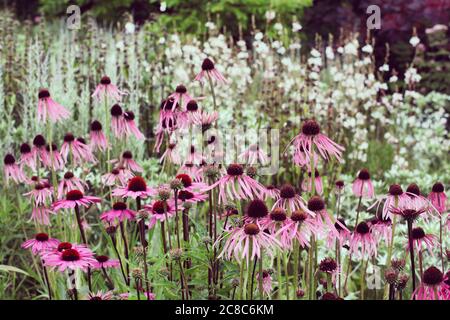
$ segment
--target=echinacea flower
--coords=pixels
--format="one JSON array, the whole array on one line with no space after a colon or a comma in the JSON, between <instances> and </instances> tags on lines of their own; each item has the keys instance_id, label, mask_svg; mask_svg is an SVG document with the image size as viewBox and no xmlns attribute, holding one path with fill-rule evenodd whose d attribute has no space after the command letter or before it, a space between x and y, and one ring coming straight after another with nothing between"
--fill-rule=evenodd
<instances>
[{"instance_id":1,"label":"echinacea flower","mask_svg":"<svg viewBox=\"0 0 450 320\"><path fill-rule=\"evenodd\" d=\"M41 181L43 182L39 182L35 183L33 190L29 192L24 194L24 196L29 196L36 206L43 205L45 205L47 201L51 201L52 197L52 189L53 189L49 183L45 181Z\"/></svg>"},{"instance_id":2,"label":"echinacea flower","mask_svg":"<svg viewBox=\"0 0 450 320\"><path fill-rule=\"evenodd\" d=\"M218 119L219 115L217 111L214 111L210 113L204 112L206 111L202 111L192 115L192 123L197 126L200 126L203 134L205 132L212 127L212 124Z\"/></svg>"},{"instance_id":3,"label":"echinacea flower","mask_svg":"<svg viewBox=\"0 0 450 320\"><path fill-rule=\"evenodd\" d=\"M254 165L259 163L261 165L266 165L269 161L269 159L266 153L256 144L253 144L238 156L238 159L244 163L250 165Z\"/></svg>"},{"instance_id":4,"label":"echinacea flower","mask_svg":"<svg viewBox=\"0 0 450 320\"><path fill-rule=\"evenodd\" d=\"M322 179L321 179L319 171L315 169L314 177L314 181L315 191L318 195L322 195L323 191ZM311 192L312 190L312 180L313 180L311 171L309 171L307 176L306 178L302 183L302 187L303 191Z\"/></svg>"},{"instance_id":5,"label":"echinacea flower","mask_svg":"<svg viewBox=\"0 0 450 320\"><path fill-rule=\"evenodd\" d=\"M354 255L359 258L363 259L370 258L377 255L377 242L375 238L372 233L371 228L369 224L363 221L358 224L355 229L350 240L349 251Z\"/></svg>"},{"instance_id":6,"label":"echinacea flower","mask_svg":"<svg viewBox=\"0 0 450 320\"><path fill-rule=\"evenodd\" d=\"M339 232L334 225L339 225L341 229L347 229L345 225L344 225L338 220L334 221L334 219L327 211L325 206L325 202L323 200L320 196L314 196L309 199L307 204L308 212L312 212L315 214L315 218L318 232L325 233L333 233L335 237L339 237Z\"/></svg>"},{"instance_id":7,"label":"echinacea flower","mask_svg":"<svg viewBox=\"0 0 450 320\"><path fill-rule=\"evenodd\" d=\"M32 171L36 171L36 160L32 152L31 153L31 148L29 144L27 143L22 143L20 147L20 158L18 162L19 165L23 168L24 165L28 166Z\"/></svg>"},{"instance_id":8,"label":"echinacea flower","mask_svg":"<svg viewBox=\"0 0 450 320\"><path fill-rule=\"evenodd\" d=\"M38 99L37 120L46 123L48 117L53 123L55 123L61 120L66 119L70 116L70 112L51 98L50 93L47 89L41 89L38 94Z\"/></svg>"},{"instance_id":9,"label":"echinacea flower","mask_svg":"<svg viewBox=\"0 0 450 320\"><path fill-rule=\"evenodd\" d=\"M72 209L78 206L82 206L87 207L92 204L101 202L101 199L97 197L84 195L81 191L77 190L72 190L66 193L66 199L62 199L55 202L52 204L53 209L57 211L61 209Z\"/></svg>"},{"instance_id":10,"label":"echinacea flower","mask_svg":"<svg viewBox=\"0 0 450 320\"><path fill-rule=\"evenodd\" d=\"M127 111L123 114L125 129L125 133L126 137L133 136L138 140L143 140L146 138L138 128L134 120L135 120L135 116L133 112L131 111Z\"/></svg>"},{"instance_id":11,"label":"echinacea flower","mask_svg":"<svg viewBox=\"0 0 450 320\"><path fill-rule=\"evenodd\" d=\"M244 218L245 223L255 223L259 226L258 227L262 228L260 223L262 219L268 216L269 212L267 207L264 201L260 199L254 199L249 202L249 203L246 208L246 214Z\"/></svg>"},{"instance_id":12,"label":"echinacea flower","mask_svg":"<svg viewBox=\"0 0 450 320\"><path fill-rule=\"evenodd\" d=\"M81 164L84 162L95 162L96 160L89 147L89 146L84 143L79 139L75 139L74 135L71 133L67 133L64 137L64 142L61 147L61 154L66 162L67 162L70 154L74 163L77 164Z\"/></svg>"},{"instance_id":13,"label":"echinacea flower","mask_svg":"<svg viewBox=\"0 0 450 320\"><path fill-rule=\"evenodd\" d=\"M219 198L219 203L225 203L230 200L253 199L256 197L260 198L264 195L265 187L257 181L245 174L242 166L238 164L232 164L228 166L226 175L222 176L218 181L201 191L208 191L214 188L218 187L219 191L218 200Z\"/></svg>"},{"instance_id":14,"label":"echinacea flower","mask_svg":"<svg viewBox=\"0 0 450 320\"><path fill-rule=\"evenodd\" d=\"M376 206L376 212L378 212L378 209L383 201L384 200L382 211L382 216L384 220L388 217L391 218L390 213L391 215L391 208L394 207L401 208L405 208L411 205L411 198L407 194L403 192L403 190L401 186L397 184L392 184L389 188L388 194L381 197L373 204L366 210L370 210Z\"/></svg>"},{"instance_id":15,"label":"echinacea flower","mask_svg":"<svg viewBox=\"0 0 450 320\"><path fill-rule=\"evenodd\" d=\"M266 189L264 196L264 200L271 199L278 200L280 197L280 190L275 187L276 186L270 185L268 185L265 187Z\"/></svg>"},{"instance_id":16,"label":"echinacea flower","mask_svg":"<svg viewBox=\"0 0 450 320\"><path fill-rule=\"evenodd\" d=\"M25 249L31 248L32 253L35 255L39 253L44 252L51 249L55 249L58 245L59 244L59 240L52 238L50 238L48 234L44 233L37 233L34 238L26 241L20 246Z\"/></svg>"},{"instance_id":17,"label":"echinacea flower","mask_svg":"<svg viewBox=\"0 0 450 320\"><path fill-rule=\"evenodd\" d=\"M52 143L51 146L48 143L43 151L42 149L41 156L41 160L45 167L50 168L54 170L62 170L64 167L66 162L63 158L61 154L58 150L56 143Z\"/></svg>"},{"instance_id":18,"label":"echinacea flower","mask_svg":"<svg viewBox=\"0 0 450 320\"><path fill-rule=\"evenodd\" d=\"M47 154L46 148L46 141L43 135L39 134L34 137L33 142L33 146L31 152L33 156L36 161L43 161Z\"/></svg>"},{"instance_id":19,"label":"echinacea flower","mask_svg":"<svg viewBox=\"0 0 450 320\"><path fill-rule=\"evenodd\" d=\"M53 250L42 253L42 258L45 262L44 261L44 265L52 267L59 270L60 272L64 272L66 269L73 270L79 270L86 271L96 263L93 252L88 248L84 245L67 243L60 243L55 251Z\"/></svg>"},{"instance_id":20,"label":"echinacea flower","mask_svg":"<svg viewBox=\"0 0 450 320\"><path fill-rule=\"evenodd\" d=\"M181 174L177 174L175 178L181 181L184 190L193 192L194 191L198 191L208 186L205 183L201 182L197 182L192 179L190 175L183 173L179 173Z\"/></svg>"},{"instance_id":21,"label":"echinacea flower","mask_svg":"<svg viewBox=\"0 0 450 320\"><path fill-rule=\"evenodd\" d=\"M332 281L334 284L335 280L335 276L339 273L340 269L338 264L337 263L334 259L330 257L323 258L320 262L318 267L319 271L324 273L329 274L332 276ZM326 288L329 289L331 288Z\"/></svg>"},{"instance_id":22,"label":"echinacea flower","mask_svg":"<svg viewBox=\"0 0 450 320\"><path fill-rule=\"evenodd\" d=\"M404 208L406 209L392 207L390 210L391 213L397 215L401 216L405 221L412 222L415 220L425 212L426 212L426 208L417 209L412 209Z\"/></svg>"},{"instance_id":23,"label":"echinacea flower","mask_svg":"<svg viewBox=\"0 0 450 320\"><path fill-rule=\"evenodd\" d=\"M219 83L224 84L228 83L228 82L224 76L216 69L214 64L212 60L206 57L202 63L201 70L202 68L201 72L196 75L195 80L201 82L206 77L208 77L208 79L213 79L217 81Z\"/></svg>"},{"instance_id":24,"label":"echinacea flower","mask_svg":"<svg viewBox=\"0 0 450 320\"><path fill-rule=\"evenodd\" d=\"M111 108L110 110L111 118L111 129L115 137L120 139L125 137L126 135L126 130L125 121L122 108L118 104L114 104Z\"/></svg>"},{"instance_id":25,"label":"echinacea flower","mask_svg":"<svg viewBox=\"0 0 450 320\"><path fill-rule=\"evenodd\" d=\"M305 211L314 217L314 213L308 210L306 205L306 201L298 194L293 186L289 184L284 184L280 189L280 196L275 202L272 209L276 207L281 207L286 210L292 212L298 209Z\"/></svg>"},{"instance_id":26,"label":"echinacea flower","mask_svg":"<svg viewBox=\"0 0 450 320\"><path fill-rule=\"evenodd\" d=\"M428 213L433 214L439 215L439 211L433 205L430 200L423 196L418 185L414 183L411 183L407 188L406 193L409 197L410 199L410 203L408 204L408 208L410 208L418 210L422 208L426 208L426 212L423 213L423 217L427 222L428 220Z\"/></svg>"},{"instance_id":27,"label":"echinacea flower","mask_svg":"<svg viewBox=\"0 0 450 320\"><path fill-rule=\"evenodd\" d=\"M352 188L353 193L356 197L371 198L375 195L373 186L368 169L361 169L359 172L357 177L353 183Z\"/></svg>"},{"instance_id":28,"label":"echinacea flower","mask_svg":"<svg viewBox=\"0 0 450 320\"><path fill-rule=\"evenodd\" d=\"M88 295L87 300L94 301L108 300L112 300L113 298L113 293L112 291L108 291L104 293L100 290L95 293L91 292L88 293Z\"/></svg>"},{"instance_id":29,"label":"echinacea flower","mask_svg":"<svg viewBox=\"0 0 450 320\"><path fill-rule=\"evenodd\" d=\"M310 164L310 160L309 156L304 150L302 146L297 150L294 150L293 160L294 164L298 165L300 167L307 167L309 170ZM314 167L317 167L319 159L319 156L315 153L314 152L313 159Z\"/></svg>"},{"instance_id":30,"label":"echinacea flower","mask_svg":"<svg viewBox=\"0 0 450 320\"><path fill-rule=\"evenodd\" d=\"M416 227L411 230L411 234L413 245L418 252L422 252L422 251L425 247L432 256L433 254L433 248L439 246L439 240L437 236L430 234L426 234L424 230L420 227Z\"/></svg>"},{"instance_id":31,"label":"echinacea flower","mask_svg":"<svg viewBox=\"0 0 450 320\"><path fill-rule=\"evenodd\" d=\"M106 151L109 147L107 139L102 129L102 125L99 121L95 120L91 123L90 128L90 147L92 151L98 150L102 151Z\"/></svg>"},{"instance_id":32,"label":"echinacea flower","mask_svg":"<svg viewBox=\"0 0 450 320\"><path fill-rule=\"evenodd\" d=\"M50 225L50 217L49 219L50 214L54 214L54 213L51 209L44 205L39 205L37 206L33 206L32 211L31 220L32 220L39 224L44 225Z\"/></svg>"},{"instance_id":33,"label":"echinacea flower","mask_svg":"<svg viewBox=\"0 0 450 320\"><path fill-rule=\"evenodd\" d=\"M121 186L126 185L129 180L133 177L133 173L130 171L122 167L118 167L113 169L112 169L110 173L107 173L101 177L102 183L106 186L120 185Z\"/></svg>"},{"instance_id":34,"label":"echinacea flower","mask_svg":"<svg viewBox=\"0 0 450 320\"><path fill-rule=\"evenodd\" d=\"M134 199L138 198L146 198L155 194L155 189L148 187L144 179L140 176L136 176L128 180L127 186L122 186L117 188L112 191L112 195L125 198L126 197L130 197Z\"/></svg>"},{"instance_id":35,"label":"echinacea flower","mask_svg":"<svg viewBox=\"0 0 450 320\"><path fill-rule=\"evenodd\" d=\"M121 265L120 264L119 260L115 259L110 259L108 256L104 255L96 255L95 258L96 261L92 263L92 267L95 269L102 269L113 268L117 268Z\"/></svg>"},{"instance_id":36,"label":"echinacea flower","mask_svg":"<svg viewBox=\"0 0 450 320\"><path fill-rule=\"evenodd\" d=\"M126 95L126 93L122 91L119 90L116 85L112 84L110 78L106 76L103 76L100 81L100 82L97 86L92 96L93 97L99 100L105 99L107 96L115 101L120 102L123 95Z\"/></svg>"},{"instance_id":37,"label":"echinacea flower","mask_svg":"<svg viewBox=\"0 0 450 320\"><path fill-rule=\"evenodd\" d=\"M166 219L171 218L176 214L175 209L175 205L173 201L171 201L155 200L151 205L145 205L144 207L147 211L151 213L152 215L150 218L149 224L149 228L153 228L158 221L163 223Z\"/></svg>"},{"instance_id":38,"label":"echinacea flower","mask_svg":"<svg viewBox=\"0 0 450 320\"><path fill-rule=\"evenodd\" d=\"M127 204L124 202L115 202L112 209L105 212L100 215L100 219L107 222L112 223L118 221L120 222L126 220L134 220L135 216L136 216L136 212L127 208Z\"/></svg>"},{"instance_id":39,"label":"echinacea flower","mask_svg":"<svg viewBox=\"0 0 450 320\"><path fill-rule=\"evenodd\" d=\"M146 300L155 300L156 298L156 294L155 294L151 292L146 292L148 291L144 292L144 296L148 299Z\"/></svg>"},{"instance_id":40,"label":"echinacea flower","mask_svg":"<svg viewBox=\"0 0 450 320\"><path fill-rule=\"evenodd\" d=\"M316 148L321 157L327 160L331 159L333 157L340 161L342 157L342 153L345 149L345 148L336 143L320 132L320 127L318 123L314 120L308 120L303 123L301 133L292 139L293 140L289 143L294 145L294 155L297 154L303 150L308 161L313 157L314 153L313 151L314 147Z\"/></svg>"},{"instance_id":41,"label":"echinacea flower","mask_svg":"<svg viewBox=\"0 0 450 320\"><path fill-rule=\"evenodd\" d=\"M65 173L58 186L58 198L61 199L70 191L73 190L79 190L84 193L86 188L88 187L87 184L80 179L76 177L75 176L72 172L69 171Z\"/></svg>"},{"instance_id":42,"label":"echinacea flower","mask_svg":"<svg viewBox=\"0 0 450 320\"><path fill-rule=\"evenodd\" d=\"M225 232L224 236L219 237L215 245L221 242L222 237L227 237L226 241L221 252L218 257L224 257L228 259L235 258L239 264L244 260L248 266L250 259L254 259L256 257L260 258L263 249L264 253L272 257L274 252L282 245L279 242L274 236L263 231L254 223L244 224L244 227L235 227L228 232Z\"/></svg>"},{"instance_id":43,"label":"echinacea flower","mask_svg":"<svg viewBox=\"0 0 450 320\"><path fill-rule=\"evenodd\" d=\"M272 292L272 279L271 275L267 270L263 270L262 273L262 290L265 295L270 296L271 292ZM259 278L260 280L260 273L257 273L256 278L257 282L260 283Z\"/></svg>"},{"instance_id":44,"label":"echinacea flower","mask_svg":"<svg viewBox=\"0 0 450 320\"><path fill-rule=\"evenodd\" d=\"M169 143L168 147L166 149L162 155L159 160L160 163L162 163L165 161L167 161L169 163L176 164L180 164L180 157L179 153L177 149L177 144L175 143Z\"/></svg>"},{"instance_id":45,"label":"echinacea flower","mask_svg":"<svg viewBox=\"0 0 450 320\"><path fill-rule=\"evenodd\" d=\"M335 248L336 243L341 247L348 242L351 238L351 232L349 231L345 222L342 218L340 218L336 220L340 223L335 222L335 228L338 232L337 234L332 232L328 233L326 238L327 240L327 247L330 248ZM344 226L344 228L342 227L340 226Z\"/></svg>"},{"instance_id":46,"label":"echinacea flower","mask_svg":"<svg viewBox=\"0 0 450 320\"><path fill-rule=\"evenodd\" d=\"M279 237L282 248L289 250L293 248L295 239L301 247L305 248L310 246L310 238L312 234L317 232L317 226L315 221L313 217L302 210L297 210L292 212L291 216L284 222L279 230L276 234L277 238ZM271 218L274 219L280 218L280 216L277 217L272 215L272 213L276 213L276 211L272 211Z\"/></svg>"},{"instance_id":47,"label":"echinacea flower","mask_svg":"<svg viewBox=\"0 0 450 320\"><path fill-rule=\"evenodd\" d=\"M26 181L26 177L25 174L22 169L16 162L15 157L11 154L6 154L4 158L4 174L6 182L8 182L10 178L11 179L16 183L20 183Z\"/></svg>"},{"instance_id":48,"label":"echinacea flower","mask_svg":"<svg viewBox=\"0 0 450 320\"><path fill-rule=\"evenodd\" d=\"M201 202L205 201L208 197L208 195L202 193L196 192L195 191L191 192L187 190L182 190L178 191L178 199L183 202L194 203Z\"/></svg>"},{"instance_id":49,"label":"echinacea flower","mask_svg":"<svg viewBox=\"0 0 450 320\"><path fill-rule=\"evenodd\" d=\"M133 155L131 151L124 151L121 156L120 160L112 160L111 162L119 165L117 166L128 170L134 172L143 172L143 170L141 166L133 159Z\"/></svg>"},{"instance_id":50,"label":"echinacea flower","mask_svg":"<svg viewBox=\"0 0 450 320\"><path fill-rule=\"evenodd\" d=\"M345 186L345 185L344 181L340 180L337 180L335 183L335 189L336 193L340 193L344 190Z\"/></svg>"},{"instance_id":51,"label":"echinacea flower","mask_svg":"<svg viewBox=\"0 0 450 320\"><path fill-rule=\"evenodd\" d=\"M173 101L171 110L174 111L175 107L177 104L181 104L181 106L184 110L189 101L193 100L193 96L192 98L187 92L187 88L183 85L178 85L175 90L168 98L166 101L166 105L168 100L172 99Z\"/></svg>"},{"instance_id":52,"label":"echinacea flower","mask_svg":"<svg viewBox=\"0 0 450 320\"><path fill-rule=\"evenodd\" d=\"M432 204L438 211L442 215L446 210L447 197L445 193L444 186L441 182L438 182L434 184L430 193L428 196L428 198Z\"/></svg>"},{"instance_id":53,"label":"echinacea flower","mask_svg":"<svg viewBox=\"0 0 450 320\"><path fill-rule=\"evenodd\" d=\"M413 292L412 297L413 299L422 300L445 300L446 298L444 293L448 286L444 281L444 276L442 272L438 268L431 266L423 272L422 280L420 286Z\"/></svg>"},{"instance_id":54,"label":"echinacea flower","mask_svg":"<svg viewBox=\"0 0 450 320\"><path fill-rule=\"evenodd\" d=\"M392 238L392 222L390 218L388 218L384 219L380 217L381 218L375 218L369 221L370 223L370 227L374 236L377 240L377 241L384 240L386 244L386 246L388 246Z\"/></svg>"}]
</instances>

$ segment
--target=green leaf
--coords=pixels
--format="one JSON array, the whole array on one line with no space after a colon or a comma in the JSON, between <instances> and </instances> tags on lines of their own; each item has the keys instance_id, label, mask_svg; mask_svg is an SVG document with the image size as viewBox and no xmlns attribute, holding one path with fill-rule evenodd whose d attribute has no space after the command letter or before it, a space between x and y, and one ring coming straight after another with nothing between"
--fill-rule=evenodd
<instances>
[{"instance_id":1,"label":"green leaf","mask_svg":"<svg viewBox=\"0 0 450 320\"><path fill-rule=\"evenodd\" d=\"M23 270L13 266L5 265L0 265L0 271L12 272L21 273L27 276L29 276L29 274Z\"/></svg>"}]
</instances>

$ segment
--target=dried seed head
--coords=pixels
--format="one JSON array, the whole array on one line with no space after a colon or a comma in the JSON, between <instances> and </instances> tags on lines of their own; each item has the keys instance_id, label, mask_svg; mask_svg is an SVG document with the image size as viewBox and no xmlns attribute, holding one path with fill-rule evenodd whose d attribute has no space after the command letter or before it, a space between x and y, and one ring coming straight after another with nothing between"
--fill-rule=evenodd
<instances>
[{"instance_id":1,"label":"dried seed head","mask_svg":"<svg viewBox=\"0 0 450 320\"><path fill-rule=\"evenodd\" d=\"M398 271L393 268L390 268L385 271L384 275L387 283L391 284L391 285L396 283L398 276Z\"/></svg>"},{"instance_id":2,"label":"dried seed head","mask_svg":"<svg viewBox=\"0 0 450 320\"><path fill-rule=\"evenodd\" d=\"M404 268L406 263L404 259L392 259L391 264L392 268L393 268L398 271L402 271Z\"/></svg>"},{"instance_id":3,"label":"dried seed head","mask_svg":"<svg viewBox=\"0 0 450 320\"><path fill-rule=\"evenodd\" d=\"M137 280L142 280L143 278L143 273L141 269L139 268L135 268L131 270L131 274L134 279Z\"/></svg>"},{"instance_id":4,"label":"dried seed head","mask_svg":"<svg viewBox=\"0 0 450 320\"><path fill-rule=\"evenodd\" d=\"M170 251L170 257L175 261L177 261L181 259L183 254L183 250L180 248L175 248L171 250Z\"/></svg>"},{"instance_id":5,"label":"dried seed head","mask_svg":"<svg viewBox=\"0 0 450 320\"><path fill-rule=\"evenodd\" d=\"M147 210L143 209L142 209L138 211L136 217L137 221L146 220L149 218L149 214Z\"/></svg>"},{"instance_id":6,"label":"dried seed head","mask_svg":"<svg viewBox=\"0 0 450 320\"><path fill-rule=\"evenodd\" d=\"M107 227L106 226L106 230L107 234L112 235L114 235L116 233L117 229L117 227L112 225Z\"/></svg>"},{"instance_id":7,"label":"dried seed head","mask_svg":"<svg viewBox=\"0 0 450 320\"><path fill-rule=\"evenodd\" d=\"M214 181L216 180L220 173L218 168L216 166L212 165L208 165L205 169L204 172L205 178L206 176L209 180Z\"/></svg>"},{"instance_id":8,"label":"dried seed head","mask_svg":"<svg viewBox=\"0 0 450 320\"><path fill-rule=\"evenodd\" d=\"M404 290L406 286L409 279L409 276L406 274L403 273L399 274L396 284L396 288L399 290Z\"/></svg>"},{"instance_id":9,"label":"dried seed head","mask_svg":"<svg viewBox=\"0 0 450 320\"><path fill-rule=\"evenodd\" d=\"M256 168L252 166L253 167L248 167L246 171L247 175L252 178L255 178L257 175L257 170Z\"/></svg>"},{"instance_id":10,"label":"dried seed head","mask_svg":"<svg viewBox=\"0 0 450 320\"><path fill-rule=\"evenodd\" d=\"M180 179L177 178L173 179L170 183L170 188L173 190L180 190L184 188L183 183Z\"/></svg>"},{"instance_id":11,"label":"dried seed head","mask_svg":"<svg viewBox=\"0 0 450 320\"><path fill-rule=\"evenodd\" d=\"M319 270L322 272L328 273L332 273L337 270L337 265L336 261L332 258L331 257L327 257L320 262L319 266Z\"/></svg>"},{"instance_id":12,"label":"dried seed head","mask_svg":"<svg viewBox=\"0 0 450 320\"><path fill-rule=\"evenodd\" d=\"M158 197L161 201L165 201L171 198L171 194L172 194L170 189L166 187L160 187L158 190Z\"/></svg>"}]
</instances>

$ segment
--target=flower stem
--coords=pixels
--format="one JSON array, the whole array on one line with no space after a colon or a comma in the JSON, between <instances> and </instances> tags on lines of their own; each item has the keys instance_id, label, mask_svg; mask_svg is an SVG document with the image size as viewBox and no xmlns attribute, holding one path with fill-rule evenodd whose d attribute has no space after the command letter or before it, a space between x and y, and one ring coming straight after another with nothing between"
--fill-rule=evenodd
<instances>
[{"instance_id":1,"label":"flower stem","mask_svg":"<svg viewBox=\"0 0 450 320\"><path fill-rule=\"evenodd\" d=\"M412 286L413 292L415 291L416 287L416 279L415 275L416 275L415 271L414 246L412 235L412 224L413 224L412 220L409 219L407 222L408 230L408 239L409 245L408 243L409 248L411 264L411 270Z\"/></svg>"}]
</instances>

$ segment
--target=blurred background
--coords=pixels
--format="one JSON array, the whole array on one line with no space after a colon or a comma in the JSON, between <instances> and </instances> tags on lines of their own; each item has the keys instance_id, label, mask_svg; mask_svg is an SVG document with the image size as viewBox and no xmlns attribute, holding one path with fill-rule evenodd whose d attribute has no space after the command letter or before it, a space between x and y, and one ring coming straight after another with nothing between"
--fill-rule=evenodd
<instances>
[{"instance_id":1,"label":"blurred background","mask_svg":"<svg viewBox=\"0 0 450 320\"><path fill-rule=\"evenodd\" d=\"M449 30L438 32L431 28L437 24L448 26L450 19L450 0L240 0L216 0L212 1L196 0L189 1L177 0L160 1L150 0L77 0L73 1L61 0L3 0L1 6L14 12L18 19L35 23L44 19L55 20L67 17L66 8L72 4L78 5L83 16L93 17L99 25L117 28L125 21L133 20L139 26L149 21L161 26L169 33L191 34L199 37L207 35L207 21L213 21L220 31L230 35L235 39L245 39L249 47L255 29L267 33L273 32L274 23L268 24L269 19L287 26L297 19L302 28L302 51L307 52L315 45L318 35L323 39L322 46L326 46L331 34L335 40L351 33L358 33L360 41L364 43L366 36L366 20L368 16L366 10L369 5L378 5L381 9L381 29L373 31L372 35L375 39L375 56L378 67L386 61L386 44L389 44L388 64L402 75L414 56L413 47L408 43L414 29L421 41L424 59L417 64L419 73L423 74L420 91L424 93L435 91L450 93L450 79L447 75L450 68L450 58Z\"/></svg>"}]
</instances>

